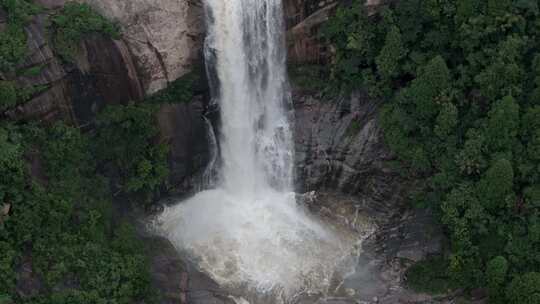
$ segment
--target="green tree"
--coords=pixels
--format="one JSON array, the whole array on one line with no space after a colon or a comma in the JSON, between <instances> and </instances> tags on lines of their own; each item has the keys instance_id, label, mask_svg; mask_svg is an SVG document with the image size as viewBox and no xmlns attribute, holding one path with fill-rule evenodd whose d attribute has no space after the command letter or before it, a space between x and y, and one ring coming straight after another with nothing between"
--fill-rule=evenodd
<instances>
[{"instance_id":1,"label":"green tree","mask_svg":"<svg viewBox=\"0 0 540 304\"><path fill-rule=\"evenodd\" d=\"M403 44L400 31L398 27L392 26L386 37L384 46L375 60L377 65L378 70L381 75L383 79L390 79L398 75L400 66L399 64L400 60L406 56L406 50Z\"/></svg>"},{"instance_id":2,"label":"green tree","mask_svg":"<svg viewBox=\"0 0 540 304\"><path fill-rule=\"evenodd\" d=\"M494 103L488 115L488 122L486 131L488 143L491 151L511 151L516 141L520 126L520 109L516 100L510 96L506 96L501 100Z\"/></svg>"},{"instance_id":3,"label":"green tree","mask_svg":"<svg viewBox=\"0 0 540 304\"><path fill-rule=\"evenodd\" d=\"M487 209L491 211L503 210L514 203L515 197L513 190L514 180L514 173L512 165L507 159L500 159L495 162L488 170L479 183L477 189L478 196L483 205Z\"/></svg>"},{"instance_id":4,"label":"green tree","mask_svg":"<svg viewBox=\"0 0 540 304\"><path fill-rule=\"evenodd\" d=\"M513 279L507 290L508 300L510 304L536 304L540 303L540 273L534 272L530 272L523 275L517 277Z\"/></svg>"},{"instance_id":5,"label":"green tree","mask_svg":"<svg viewBox=\"0 0 540 304\"><path fill-rule=\"evenodd\" d=\"M505 303L504 290L504 286L509 266L508 262L505 258L501 256L497 256L488 262L486 269L486 274L487 284L489 291L490 302L497 303Z\"/></svg>"}]
</instances>

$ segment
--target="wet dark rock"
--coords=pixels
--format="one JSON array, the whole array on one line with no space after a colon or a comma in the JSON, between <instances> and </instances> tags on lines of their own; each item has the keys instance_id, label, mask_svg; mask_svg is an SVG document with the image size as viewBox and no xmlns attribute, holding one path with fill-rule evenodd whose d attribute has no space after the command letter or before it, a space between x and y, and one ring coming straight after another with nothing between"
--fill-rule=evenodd
<instances>
[{"instance_id":1,"label":"wet dark rock","mask_svg":"<svg viewBox=\"0 0 540 304\"><path fill-rule=\"evenodd\" d=\"M396 159L385 144L379 120L380 103L359 92L346 97L325 98L316 93L295 89L293 96L295 111L295 142L297 186L301 193L309 193L303 197L311 211L333 219L337 219L359 233L367 233L368 237L362 244L363 253L360 257L354 274L344 281L341 294L351 294L345 298L364 303L445 303L428 295L419 294L407 289L404 283L404 272L414 263L434 254L440 253L445 240L442 231L429 210L413 209L406 200L407 192L414 187L414 179L401 176L389 163ZM366 226L357 223L372 223Z\"/></svg>"},{"instance_id":2,"label":"wet dark rock","mask_svg":"<svg viewBox=\"0 0 540 304\"><path fill-rule=\"evenodd\" d=\"M206 275L197 270L194 266L189 264L175 249L168 240L159 237L145 235L144 240L147 245L146 249L150 260L150 268L152 283L161 296L160 304L235 304L228 296L228 293L221 289L216 282Z\"/></svg>"},{"instance_id":3,"label":"wet dark rock","mask_svg":"<svg viewBox=\"0 0 540 304\"><path fill-rule=\"evenodd\" d=\"M297 188L302 192L327 189L368 198L380 204L380 208L393 209L396 203L401 200L406 189L405 182L389 164L395 158L384 143L382 132L378 118L379 102L369 98L361 93L356 93L349 97L343 98L324 98L308 92L298 90L293 92L293 99L295 110L295 148Z\"/></svg>"},{"instance_id":4,"label":"wet dark rock","mask_svg":"<svg viewBox=\"0 0 540 304\"><path fill-rule=\"evenodd\" d=\"M10 79L15 80L20 87L29 89L39 87L39 91L27 102L7 111L5 115L14 120L35 120L50 123L60 120L64 120L79 126L85 126L92 122L98 111L108 104L126 103L143 99L144 95L132 58L124 42L115 40L99 35L92 35L85 38L80 45L80 52L75 59L75 64L65 62L54 53L52 44L47 29L47 15L41 14L34 17L25 28L27 36L28 54L16 70L24 71L31 68L38 69L38 73L11 75Z\"/></svg>"},{"instance_id":5,"label":"wet dark rock","mask_svg":"<svg viewBox=\"0 0 540 304\"><path fill-rule=\"evenodd\" d=\"M188 192L195 188L201 181L197 180L198 174L204 170L209 159L209 144L207 136L207 127L203 119L204 103L202 96L197 96L194 100L188 103L163 104L157 114L157 119L160 131L160 140L168 144L170 149L169 158L169 166L171 174L169 178L169 183L176 192L183 193Z\"/></svg>"},{"instance_id":6,"label":"wet dark rock","mask_svg":"<svg viewBox=\"0 0 540 304\"><path fill-rule=\"evenodd\" d=\"M78 125L84 126L92 123L95 115L107 105L125 104L131 101L138 101L144 99L144 93L136 72L134 63L124 42L97 35L91 35L81 43L80 52L75 61L75 66L68 66L69 71L67 78L74 115Z\"/></svg>"}]
</instances>

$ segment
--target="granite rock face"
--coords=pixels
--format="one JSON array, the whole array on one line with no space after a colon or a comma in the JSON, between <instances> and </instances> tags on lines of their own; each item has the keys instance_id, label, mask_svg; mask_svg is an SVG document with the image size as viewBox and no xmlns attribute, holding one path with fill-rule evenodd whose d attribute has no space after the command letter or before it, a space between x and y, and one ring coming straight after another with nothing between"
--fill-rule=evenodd
<instances>
[{"instance_id":1,"label":"granite rock face","mask_svg":"<svg viewBox=\"0 0 540 304\"><path fill-rule=\"evenodd\" d=\"M295 128L296 166L297 186L303 192L314 190L331 189L344 193L369 196L381 202L394 200L400 197L402 181L397 173L392 170L388 163L395 158L384 143L381 128L378 120L379 102L357 92L346 98L326 98L300 90L293 92L293 96L295 111Z\"/></svg>"},{"instance_id":2,"label":"granite rock face","mask_svg":"<svg viewBox=\"0 0 540 304\"><path fill-rule=\"evenodd\" d=\"M120 25L123 40L132 56L145 93L152 93L166 87L169 82L173 81L191 70L194 64L199 63L205 30L202 0L114 0L74 0L81 3L87 3L104 16ZM35 0L48 9L61 8L68 0Z\"/></svg>"},{"instance_id":3,"label":"granite rock face","mask_svg":"<svg viewBox=\"0 0 540 304\"><path fill-rule=\"evenodd\" d=\"M385 144L379 120L381 103L359 92L343 97L324 97L317 93L297 89L292 92L295 111L295 121L296 185L299 192L317 192L315 205L331 214L339 214L339 210L347 210L344 215L367 219L372 222L374 228L362 246L363 250L354 274L344 282L344 287L354 292L354 296L346 296L339 300L348 303L447 303L443 301L434 301L432 297L412 292L405 287L404 280L405 273L409 266L429 256L441 253L444 240L442 231L429 211L411 208L406 199L408 190L414 187L414 179L401 176L389 163L396 159ZM365 220L348 220L356 224ZM322 301L316 303L335 303Z\"/></svg>"},{"instance_id":4,"label":"granite rock face","mask_svg":"<svg viewBox=\"0 0 540 304\"><path fill-rule=\"evenodd\" d=\"M28 75L7 75L7 79L15 80L19 86L24 88L41 87L39 91L35 93L29 101L7 111L4 115L15 120L36 120L49 123L59 120L65 120L84 127L106 104L124 103L142 99L144 95L132 58L124 42L107 38L99 35L93 35L85 38L81 43L80 47L81 51L72 63L63 62L54 52L47 33L46 15L42 14L35 17L25 29L27 34L28 54L24 60L16 69L23 70L39 67L39 73Z\"/></svg>"},{"instance_id":5,"label":"granite rock face","mask_svg":"<svg viewBox=\"0 0 540 304\"><path fill-rule=\"evenodd\" d=\"M291 64L323 64L332 60L333 52L333 48L325 43L320 37L319 33L321 28L324 24L335 12L338 5L349 5L353 1L347 0L284 0L284 6L287 30L287 37L288 59ZM382 0L366 0L366 4L369 13L373 13L382 2Z\"/></svg>"},{"instance_id":6,"label":"granite rock face","mask_svg":"<svg viewBox=\"0 0 540 304\"><path fill-rule=\"evenodd\" d=\"M147 247L151 279L154 287L159 291L161 298L159 304L234 304L228 293L220 288L217 283L206 275L200 272L192 265L188 263L182 258L171 244L165 239L158 237L145 235L143 239Z\"/></svg>"},{"instance_id":7,"label":"granite rock face","mask_svg":"<svg viewBox=\"0 0 540 304\"><path fill-rule=\"evenodd\" d=\"M78 0L89 4L102 14L110 19L119 23L122 30L122 37L133 57L145 92L152 93L166 87L168 83L189 72L194 64L200 60L201 51L204 34L204 12L201 0L118 0L114 1L106 0Z\"/></svg>"}]
</instances>

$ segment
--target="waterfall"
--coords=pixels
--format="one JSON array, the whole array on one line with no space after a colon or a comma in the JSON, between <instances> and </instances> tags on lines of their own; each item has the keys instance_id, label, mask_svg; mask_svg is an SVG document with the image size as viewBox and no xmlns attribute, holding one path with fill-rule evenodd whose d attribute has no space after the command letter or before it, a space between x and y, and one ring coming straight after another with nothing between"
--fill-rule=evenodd
<instances>
[{"instance_id":1,"label":"waterfall","mask_svg":"<svg viewBox=\"0 0 540 304\"><path fill-rule=\"evenodd\" d=\"M255 290L260 293L279 292L288 296L304 292L320 292L329 286L332 277L350 248L334 230L324 226L296 203L293 188L293 147L290 122L292 114L286 76L286 54L281 0L205 0L208 31L205 48L208 70L217 74L210 83L213 97L219 103L221 122L219 138L221 154L219 180L215 189L204 191L187 200L165 209L157 221L159 232L171 240L177 249L193 259L196 264L220 284L230 288Z\"/></svg>"},{"instance_id":2,"label":"waterfall","mask_svg":"<svg viewBox=\"0 0 540 304\"><path fill-rule=\"evenodd\" d=\"M206 58L208 63L214 65L219 81L219 88L211 88L219 101L222 118L221 141L223 164L222 177L223 185L228 191L249 196L271 186L279 190L290 191L292 186L292 142L286 107L289 103L285 66L286 59L281 1L275 0L264 1L244 0L236 1L210 0L206 2L209 34L206 41L207 54L216 54Z\"/></svg>"}]
</instances>

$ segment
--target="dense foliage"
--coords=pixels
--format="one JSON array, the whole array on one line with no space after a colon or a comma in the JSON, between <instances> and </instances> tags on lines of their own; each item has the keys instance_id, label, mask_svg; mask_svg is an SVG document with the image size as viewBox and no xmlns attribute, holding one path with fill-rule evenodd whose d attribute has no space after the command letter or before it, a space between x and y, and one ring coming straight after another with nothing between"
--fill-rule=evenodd
<instances>
[{"instance_id":1,"label":"dense foliage","mask_svg":"<svg viewBox=\"0 0 540 304\"><path fill-rule=\"evenodd\" d=\"M153 139L158 135L157 125L153 117L156 107L148 104L140 105L112 106L105 109L97 118L97 135L95 139L94 154L102 164L110 165L117 174L116 187L120 190L144 203L150 202L154 195L164 183L169 174L167 162L168 147L163 144L154 143Z\"/></svg>"},{"instance_id":2,"label":"dense foliage","mask_svg":"<svg viewBox=\"0 0 540 304\"><path fill-rule=\"evenodd\" d=\"M18 127L11 124L4 124L0 129L0 204L9 207L9 213L0 215L0 246L2 254L0 260L0 298L11 299L17 303L132 303L137 300L150 299L149 278L145 258L131 226L127 223L112 225L112 195L109 189L108 179L100 174L90 152L92 144L90 138L80 133L78 129L60 123L46 129L28 125ZM37 279L43 285L24 298L16 290L15 283L30 284ZM27 268L32 277L21 277L20 267Z\"/></svg>"},{"instance_id":3,"label":"dense foliage","mask_svg":"<svg viewBox=\"0 0 540 304\"><path fill-rule=\"evenodd\" d=\"M81 40L86 36L93 33L99 33L114 38L119 38L119 30L116 25L94 11L89 5L72 2L68 2L59 13L52 18L54 42L56 52L66 61L71 61L77 54Z\"/></svg>"},{"instance_id":4,"label":"dense foliage","mask_svg":"<svg viewBox=\"0 0 540 304\"><path fill-rule=\"evenodd\" d=\"M484 287L489 291L490 303L540 303L539 281L540 259L540 16L538 0L401 0L380 8L378 12L369 17L362 1L357 0L347 7L341 7L322 33L336 48L335 62L331 75L333 81L343 89L367 88L372 96L387 101L381 117L387 142L403 162L403 172L414 172L423 182L423 187L413 196L416 203L437 211L450 239L450 252L445 258L445 276L454 286L469 289ZM419 273L429 273L418 267L412 269Z\"/></svg>"},{"instance_id":5,"label":"dense foliage","mask_svg":"<svg viewBox=\"0 0 540 304\"><path fill-rule=\"evenodd\" d=\"M82 303L152 303L154 292L150 289L149 274L144 248L130 223L122 219L124 211L131 201L147 203L164 184L168 176L166 160L167 146L154 143L158 132L154 115L157 106L148 104L111 106L98 115L92 130L82 133L79 129L60 122L50 126L37 125L27 121L12 122L3 116L0 126L0 304L23 303L43 304ZM21 66L27 54L27 39L24 28L39 10L30 0L0 0L0 8L7 13L8 23L0 32L0 113L28 100L48 86L20 87L17 76L39 76L44 66ZM76 55L81 39L95 32L117 38L118 28L93 11L87 5L68 3L64 8L52 14L52 38L58 54L68 61Z\"/></svg>"},{"instance_id":6,"label":"dense foliage","mask_svg":"<svg viewBox=\"0 0 540 304\"><path fill-rule=\"evenodd\" d=\"M5 29L0 32L0 71L7 71L11 70L23 59L26 54L27 49L26 36L23 26L29 21L31 16L39 11L39 8L29 1L23 0L0 0L0 8L7 13L7 19L8 21Z\"/></svg>"}]
</instances>

